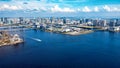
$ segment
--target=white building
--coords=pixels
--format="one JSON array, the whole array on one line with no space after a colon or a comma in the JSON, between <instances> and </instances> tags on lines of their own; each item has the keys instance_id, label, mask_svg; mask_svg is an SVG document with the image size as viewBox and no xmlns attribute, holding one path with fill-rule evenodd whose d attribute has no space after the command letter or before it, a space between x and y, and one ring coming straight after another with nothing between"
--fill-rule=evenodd
<instances>
[{"instance_id":1,"label":"white building","mask_svg":"<svg viewBox=\"0 0 120 68\"><path fill-rule=\"evenodd\" d=\"M61 31L63 32L70 32L72 30L68 28L66 28Z\"/></svg>"},{"instance_id":2,"label":"white building","mask_svg":"<svg viewBox=\"0 0 120 68\"><path fill-rule=\"evenodd\" d=\"M120 31L120 26L118 27L109 27L108 30L111 31Z\"/></svg>"}]
</instances>

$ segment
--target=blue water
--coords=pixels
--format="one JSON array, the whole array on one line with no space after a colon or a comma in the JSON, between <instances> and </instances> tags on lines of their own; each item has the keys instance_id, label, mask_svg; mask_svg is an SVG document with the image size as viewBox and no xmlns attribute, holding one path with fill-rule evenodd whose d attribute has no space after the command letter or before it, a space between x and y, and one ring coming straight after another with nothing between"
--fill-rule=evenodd
<instances>
[{"instance_id":1,"label":"blue water","mask_svg":"<svg viewBox=\"0 0 120 68\"><path fill-rule=\"evenodd\" d=\"M114 33L105 31L98 31L91 33L77 36L73 36L61 34L46 32L41 31L37 30L38 31L32 30L27 30L22 32L17 32L24 38L25 42L21 44L14 46L8 46L0 47L0 68L120 68L120 33L118 32ZM43 41L40 41L34 40L33 38L39 39Z\"/></svg>"}]
</instances>

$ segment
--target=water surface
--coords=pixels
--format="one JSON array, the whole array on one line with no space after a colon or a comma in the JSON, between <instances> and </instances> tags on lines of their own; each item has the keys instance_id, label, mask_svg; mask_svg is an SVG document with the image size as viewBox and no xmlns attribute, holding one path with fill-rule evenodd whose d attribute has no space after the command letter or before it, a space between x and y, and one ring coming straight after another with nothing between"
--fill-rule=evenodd
<instances>
[{"instance_id":1,"label":"water surface","mask_svg":"<svg viewBox=\"0 0 120 68\"><path fill-rule=\"evenodd\" d=\"M120 64L119 66L120 60L120 34L119 32L115 33L104 31L97 31L92 33L75 36L73 36L61 34L46 32L41 31L37 30L25 30L27 31L15 32L21 35L20 36L26 41L24 43L14 46L8 46L0 47L0 68L104 68L120 68ZM41 40L42 41L34 40L37 39Z\"/></svg>"}]
</instances>

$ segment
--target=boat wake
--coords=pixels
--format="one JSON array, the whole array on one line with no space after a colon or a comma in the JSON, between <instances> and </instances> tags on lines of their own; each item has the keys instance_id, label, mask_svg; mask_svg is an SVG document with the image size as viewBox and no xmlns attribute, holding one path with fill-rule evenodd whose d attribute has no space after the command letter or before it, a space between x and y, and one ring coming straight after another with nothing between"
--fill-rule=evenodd
<instances>
[{"instance_id":1,"label":"boat wake","mask_svg":"<svg viewBox=\"0 0 120 68\"><path fill-rule=\"evenodd\" d=\"M35 38L30 38L36 41L41 42L42 40Z\"/></svg>"},{"instance_id":2,"label":"boat wake","mask_svg":"<svg viewBox=\"0 0 120 68\"><path fill-rule=\"evenodd\" d=\"M41 42L43 40L38 39L40 38L35 38L26 36L26 37L35 41Z\"/></svg>"}]
</instances>

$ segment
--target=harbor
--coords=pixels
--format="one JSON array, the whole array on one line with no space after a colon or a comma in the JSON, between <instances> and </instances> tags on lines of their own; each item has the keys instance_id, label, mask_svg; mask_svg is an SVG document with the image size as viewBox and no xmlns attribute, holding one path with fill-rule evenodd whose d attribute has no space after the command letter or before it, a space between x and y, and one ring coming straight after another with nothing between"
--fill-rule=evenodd
<instances>
[{"instance_id":1,"label":"harbor","mask_svg":"<svg viewBox=\"0 0 120 68\"><path fill-rule=\"evenodd\" d=\"M76 36L76 35L80 36L79 35L89 34L93 33L97 31L101 31L116 32L120 32L120 23L119 25L120 19L104 19L100 18L102 19L97 18L99 19L89 18L70 18L66 17L62 18L61 17L57 18L52 17L44 18L38 18L40 17L34 18L24 18L20 17L16 18L10 18L4 17L6 18L1 18L0 25L0 33L1 31L0 37L1 35L0 40L0 46L11 45L19 44L20 43L24 42L23 37L19 36L21 34L17 34L17 32L22 31L23 31L23 32L31 29L33 30L47 32L61 34ZM30 38L39 42L42 40L35 38L36 39L32 38ZM23 34L24 36L24 33Z\"/></svg>"},{"instance_id":2,"label":"harbor","mask_svg":"<svg viewBox=\"0 0 120 68\"><path fill-rule=\"evenodd\" d=\"M45 31L29 29L30 30L21 31L17 31L16 34L18 34L20 36L21 33L24 38L24 44L20 44L16 46L10 45L12 46L8 46L0 47L0 64L1 68L9 68L14 66L16 68L21 67L24 65L26 68L31 67L44 67L44 65L48 65L47 66L56 68L57 66L61 67L64 65L70 68L72 66L84 67L85 68L87 64L88 65L93 68L94 65L97 65L98 68L104 63L105 63L105 65L101 67L106 67L108 68L116 66L119 67L120 58L119 60L120 48L119 43L120 37L120 33L118 32L100 31L96 31L94 32L81 35L72 36L70 35L63 34L51 32L45 32ZM30 66L27 66L25 65L29 65ZM52 65L54 66L51 66Z\"/></svg>"},{"instance_id":3,"label":"harbor","mask_svg":"<svg viewBox=\"0 0 120 68\"><path fill-rule=\"evenodd\" d=\"M0 68L120 68L120 0L0 0Z\"/></svg>"}]
</instances>

